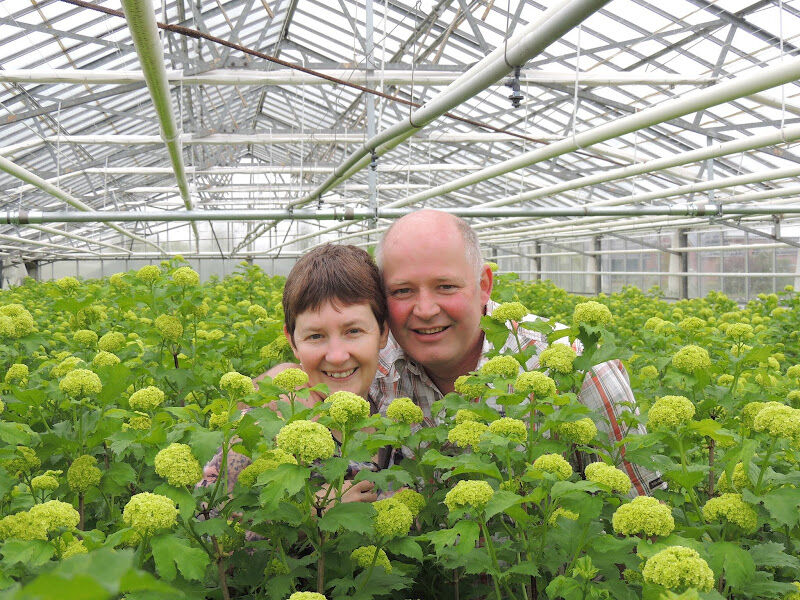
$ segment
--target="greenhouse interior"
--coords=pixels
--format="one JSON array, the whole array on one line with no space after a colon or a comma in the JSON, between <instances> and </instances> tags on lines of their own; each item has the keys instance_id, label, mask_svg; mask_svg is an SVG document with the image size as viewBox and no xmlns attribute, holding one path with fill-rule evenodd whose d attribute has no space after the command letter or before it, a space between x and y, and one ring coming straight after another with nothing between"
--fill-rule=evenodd
<instances>
[{"instance_id":1,"label":"greenhouse interior","mask_svg":"<svg viewBox=\"0 0 800 600\"><path fill-rule=\"evenodd\" d=\"M800 599L800 295L800 2L794 0L337 0L0 0L0 600L154 598L628 600Z\"/></svg>"}]
</instances>

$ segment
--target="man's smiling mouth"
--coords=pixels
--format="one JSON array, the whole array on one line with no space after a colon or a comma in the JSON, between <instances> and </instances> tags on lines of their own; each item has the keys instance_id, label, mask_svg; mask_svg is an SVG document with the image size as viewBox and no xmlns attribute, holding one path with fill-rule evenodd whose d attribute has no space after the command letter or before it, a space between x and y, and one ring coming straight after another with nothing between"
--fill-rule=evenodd
<instances>
[{"instance_id":1,"label":"man's smiling mouth","mask_svg":"<svg viewBox=\"0 0 800 600\"><path fill-rule=\"evenodd\" d=\"M432 335L443 331L449 328L449 326L439 326L441 327L425 328L421 328L413 329L414 332L419 334L426 335Z\"/></svg>"}]
</instances>

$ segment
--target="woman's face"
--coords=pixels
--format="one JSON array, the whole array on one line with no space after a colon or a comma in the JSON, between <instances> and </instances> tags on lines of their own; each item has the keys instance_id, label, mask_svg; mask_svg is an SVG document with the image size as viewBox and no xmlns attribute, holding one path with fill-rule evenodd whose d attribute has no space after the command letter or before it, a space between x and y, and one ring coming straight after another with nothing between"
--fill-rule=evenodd
<instances>
[{"instance_id":1,"label":"woman's face","mask_svg":"<svg viewBox=\"0 0 800 600\"><path fill-rule=\"evenodd\" d=\"M296 320L294 339L285 331L293 350L303 369L308 374L310 386L325 383L331 392L348 391L366 397L377 368L379 350L387 344L388 328L383 324L378 323L367 302L345 305L335 305L329 301L321 306L319 310L300 313Z\"/></svg>"}]
</instances>

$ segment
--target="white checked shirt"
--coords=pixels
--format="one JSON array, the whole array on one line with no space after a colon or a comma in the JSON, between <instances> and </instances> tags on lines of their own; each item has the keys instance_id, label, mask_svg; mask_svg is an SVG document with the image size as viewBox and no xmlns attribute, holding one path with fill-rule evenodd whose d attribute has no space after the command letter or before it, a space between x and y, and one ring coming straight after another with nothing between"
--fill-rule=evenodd
<instances>
[{"instance_id":1,"label":"white checked shirt","mask_svg":"<svg viewBox=\"0 0 800 600\"><path fill-rule=\"evenodd\" d=\"M431 404L442 399L443 395L421 366L405 354L391 335L388 343L380 353L377 371L370 390L370 397L378 399L380 412L384 415L389 403L396 397L409 397L423 410L425 426L434 426L437 420L431 413ZM599 431L607 433L611 441L620 441L626 432L620 422L620 415L629 409L624 403L636 404L626 370L618 359L596 365L587 375L577 399L592 412L604 416L596 422ZM650 491L663 485L660 475L624 460L619 467L628 474L633 484L630 496L648 495ZM518 328L517 333L523 349L534 345L538 352L528 360L528 369L539 368L538 354L549 346L546 337L539 332ZM482 355L476 367L476 371L488 360L487 354L493 347L484 336ZM517 351L517 340L510 334L502 350ZM490 314L498 304L489 300L486 313ZM582 350L582 346L577 340L572 346L579 354ZM633 433L645 433L645 426L639 426ZM538 320L536 316L531 315L525 320ZM624 458L624 447L621 454Z\"/></svg>"}]
</instances>

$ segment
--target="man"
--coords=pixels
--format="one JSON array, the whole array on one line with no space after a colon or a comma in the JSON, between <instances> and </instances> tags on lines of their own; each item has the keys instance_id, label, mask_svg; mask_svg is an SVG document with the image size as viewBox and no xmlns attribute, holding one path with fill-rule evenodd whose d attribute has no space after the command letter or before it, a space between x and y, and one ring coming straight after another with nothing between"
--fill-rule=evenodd
<instances>
[{"instance_id":1,"label":"man","mask_svg":"<svg viewBox=\"0 0 800 600\"><path fill-rule=\"evenodd\" d=\"M427 423L432 425L436 416L431 414L431 405L453 390L456 378L479 368L486 360L486 354L491 348L480 327L481 316L492 311L495 305L490 299L493 280L492 271L482 260L477 236L463 219L435 210L420 210L405 216L394 223L385 234L378 248L377 259L386 289L392 338L381 352L377 374L371 389L371 396L384 398L383 409L395 397L410 396L422 409ZM625 403L636 403L626 373L620 361L610 361L595 367L586 379L579 395L581 403L606 417L596 425L612 439L620 440L624 430L617 421ZM656 474L626 462L621 466L632 479L634 495L644 495L662 483ZM518 334L523 345L535 344L539 352L547 347L547 341L541 334L520 328ZM534 357L531 366L538 366L538 359Z\"/></svg>"}]
</instances>

